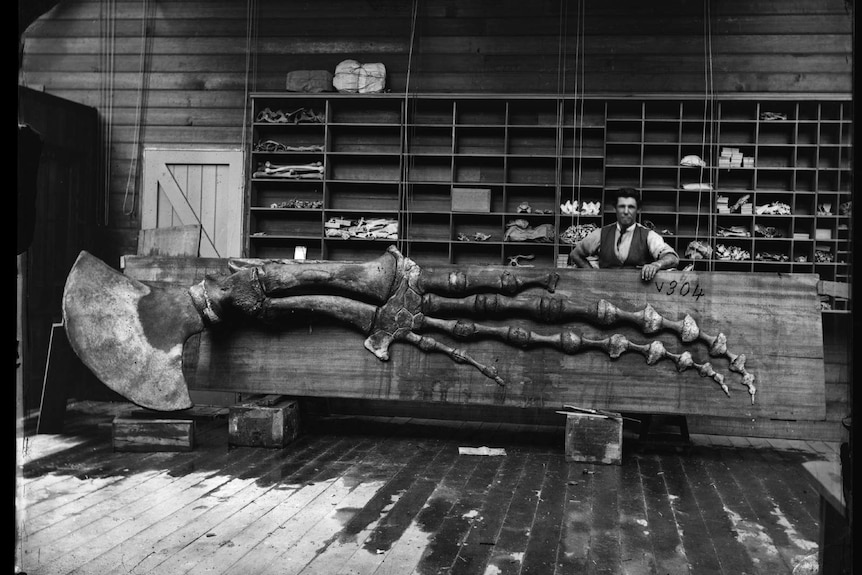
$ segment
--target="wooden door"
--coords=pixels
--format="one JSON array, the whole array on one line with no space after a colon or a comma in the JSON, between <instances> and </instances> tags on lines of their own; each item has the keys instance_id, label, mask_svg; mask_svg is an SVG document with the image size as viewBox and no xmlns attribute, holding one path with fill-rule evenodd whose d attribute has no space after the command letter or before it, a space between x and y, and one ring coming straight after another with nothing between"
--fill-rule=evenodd
<instances>
[{"instance_id":1,"label":"wooden door","mask_svg":"<svg viewBox=\"0 0 862 575\"><path fill-rule=\"evenodd\" d=\"M143 183L141 199L142 217L142 229L161 228L197 224L201 226L200 257L240 257L242 246L242 150L175 149L159 149L147 148L143 154Z\"/></svg>"}]
</instances>

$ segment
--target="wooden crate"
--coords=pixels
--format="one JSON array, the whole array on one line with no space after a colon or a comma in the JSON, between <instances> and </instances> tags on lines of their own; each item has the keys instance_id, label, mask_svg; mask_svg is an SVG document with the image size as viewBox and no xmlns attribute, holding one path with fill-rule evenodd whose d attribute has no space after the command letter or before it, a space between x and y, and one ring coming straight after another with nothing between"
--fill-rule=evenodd
<instances>
[{"instance_id":1,"label":"wooden crate","mask_svg":"<svg viewBox=\"0 0 862 575\"><path fill-rule=\"evenodd\" d=\"M255 397L250 400L230 407L229 414L229 431L228 440L230 445L241 446L284 447L295 439L299 432L299 413L297 401L280 395L267 395L260 397Z\"/></svg>"},{"instance_id":2,"label":"wooden crate","mask_svg":"<svg viewBox=\"0 0 862 575\"><path fill-rule=\"evenodd\" d=\"M587 413L566 413L567 418L565 430L565 456L567 461L572 462L612 464L620 465L622 457L622 440L623 420L619 413L609 417Z\"/></svg>"},{"instance_id":3,"label":"wooden crate","mask_svg":"<svg viewBox=\"0 0 862 575\"><path fill-rule=\"evenodd\" d=\"M114 451L139 452L152 452L193 451L195 441L195 423L193 419L142 417L131 415L119 415L114 418L112 425L112 442Z\"/></svg>"}]
</instances>

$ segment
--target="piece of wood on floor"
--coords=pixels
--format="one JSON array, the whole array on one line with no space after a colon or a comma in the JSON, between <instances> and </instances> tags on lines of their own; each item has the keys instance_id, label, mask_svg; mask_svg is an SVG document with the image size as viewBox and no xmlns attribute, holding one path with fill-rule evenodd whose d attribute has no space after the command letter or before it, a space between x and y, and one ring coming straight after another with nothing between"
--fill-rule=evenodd
<instances>
[{"instance_id":1,"label":"piece of wood on floor","mask_svg":"<svg viewBox=\"0 0 862 575\"><path fill-rule=\"evenodd\" d=\"M299 434L300 421L297 401L281 395L267 395L256 397L244 402L230 407L229 412L228 432L229 444L236 446L263 447L282 448L294 440Z\"/></svg>"},{"instance_id":2,"label":"piece of wood on floor","mask_svg":"<svg viewBox=\"0 0 862 575\"><path fill-rule=\"evenodd\" d=\"M622 458L622 418L621 414L611 413L606 415L576 412L565 412L566 417L565 436L565 451L566 461L572 462L612 464L620 465Z\"/></svg>"},{"instance_id":3,"label":"piece of wood on floor","mask_svg":"<svg viewBox=\"0 0 862 575\"><path fill-rule=\"evenodd\" d=\"M111 424L113 451L151 452L192 451L195 445L195 420L185 418L152 417L129 413L125 415L117 415Z\"/></svg>"}]
</instances>

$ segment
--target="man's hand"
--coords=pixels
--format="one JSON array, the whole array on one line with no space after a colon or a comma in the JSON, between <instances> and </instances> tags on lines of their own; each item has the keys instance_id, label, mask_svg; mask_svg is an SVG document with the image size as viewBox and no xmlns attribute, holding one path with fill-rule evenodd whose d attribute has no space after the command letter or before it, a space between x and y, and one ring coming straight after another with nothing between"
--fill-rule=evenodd
<instances>
[{"instance_id":1,"label":"man's hand","mask_svg":"<svg viewBox=\"0 0 862 575\"><path fill-rule=\"evenodd\" d=\"M643 281L651 281L659 270L662 268L658 263L650 263L643 266L641 272L641 277Z\"/></svg>"}]
</instances>

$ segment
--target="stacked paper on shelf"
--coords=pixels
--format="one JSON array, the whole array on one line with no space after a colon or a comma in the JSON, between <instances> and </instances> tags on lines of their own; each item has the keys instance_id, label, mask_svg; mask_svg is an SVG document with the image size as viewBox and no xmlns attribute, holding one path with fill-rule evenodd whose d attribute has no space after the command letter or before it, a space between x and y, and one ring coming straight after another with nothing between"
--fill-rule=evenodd
<instances>
[{"instance_id":1,"label":"stacked paper on shelf","mask_svg":"<svg viewBox=\"0 0 862 575\"><path fill-rule=\"evenodd\" d=\"M754 157L745 157L738 147L722 147L718 161L719 168L752 167L754 166Z\"/></svg>"},{"instance_id":2,"label":"stacked paper on shelf","mask_svg":"<svg viewBox=\"0 0 862 575\"><path fill-rule=\"evenodd\" d=\"M683 189L688 190L713 190L712 185L708 183L688 183L683 185Z\"/></svg>"},{"instance_id":3,"label":"stacked paper on shelf","mask_svg":"<svg viewBox=\"0 0 862 575\"><path fill-rule=\"evenodd\" d=\"M730 213L729 203L729 199L727 196L723 196L719 195L716 200L717 209L718 213Z\"/></svg>"},{"instance_id":4,"label":"stacked paper on shelf","mask_svg":"<svg viewBox=\"0 0 862 575\"><path fill-rule=\"evenodd\" d=\"M810 239L810 234L805 232L794 232L793 235L793 239Z\"/></svg>"}]
</instances>

